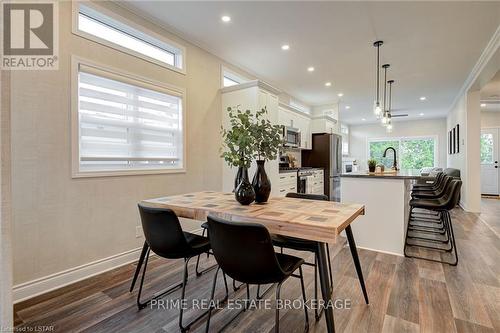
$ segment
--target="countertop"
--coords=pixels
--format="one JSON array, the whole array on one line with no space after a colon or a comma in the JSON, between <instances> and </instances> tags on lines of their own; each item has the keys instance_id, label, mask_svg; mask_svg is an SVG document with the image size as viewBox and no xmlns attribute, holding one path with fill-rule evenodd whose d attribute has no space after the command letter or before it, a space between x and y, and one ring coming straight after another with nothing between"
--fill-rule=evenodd
<instances>
[{"instance_id":1,"label":"countertop","mask_svg":"<svg viewBox=\"0 0 500 333\"><path fill-rule=\"evenodd\" d=\"M300 170L308 170L313 171L320 170L324 170L324 168L314 167L305 167L301 168L285 169L279 169L279 173L286 173L293 172L297 173Z\"/></svg>"},{"instance_id":2,"label":"countertop","mask_svg":"<svg viewBox=\"0 0 500 333\"><path fill-rule=\"evenodd\" d=\"M406 179L418 179L422 177L419 170L412 169L408 170L399 170L395 173L375 173L361 172L345 173L341 174L341 177L360 178L373 178Z\"/></svg>"}]
</instances>

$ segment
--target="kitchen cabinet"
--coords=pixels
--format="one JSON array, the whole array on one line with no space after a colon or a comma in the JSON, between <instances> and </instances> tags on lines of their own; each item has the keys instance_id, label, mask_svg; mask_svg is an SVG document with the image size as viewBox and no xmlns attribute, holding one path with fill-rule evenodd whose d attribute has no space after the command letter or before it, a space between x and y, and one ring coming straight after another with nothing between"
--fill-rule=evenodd
<instances>
[{"instance_id":1,"label":"kitchen cabinet","mask_svg":"<svg viewBox=\"0 0 500 333\"><path fill-rule=\"evenodd\" d=\"M278 196L282 197L286 196L286 194L291 192L296 193L297 191L297 173L295 172L282 172L284 173L279 173L279 191Z\"/></svg>"},{"instance_id":2,"label":"kitchen cabinet","mask_svg":"<svg viewBox=\"0 0 500 333\"><path fill-rule=\"evenodd\" d=\"M255 80L240 84L222 88L221 90L222 108L222 126L229 129L230 123L227 108L239 106L241 110L250 110L255 113L265 107L267 110L267 119L274 124L279 124L279 103L278 96L281 91L259 80ZM225 192L232 192L234 185L234 181L237 169L229 167L222 158L221 160L222 168L222 190ZM272 184L278 184L279 163L278 159L270 161L265 163L266 172ZM249 176L251 180L256 170L255 160L249 169ZM271 196L278 195L279 190L277 186L272 186Z\"/></svg>"},{"instance_id":3,"label":"kitchen cabinet","mask_svg":"<svg viewBox=\"0 0 500 333\"><path fill-rule=\"evenodd\" d=\"M319 116L312 119L311 122L311 132L314 133L327 133L340 134L338 129L337 120L330 117L330 116L322 115L324 116Z\"/></svg>"},{"instance_id":4,"label":"kitchen cabinet","mask_svg":"<svg viewBox=\"0 0 500 333\"><path fill-rule=\"evenodd\" d=\"M299 148L304 149L311 149L312 145L311 120L309 116L298 110L284 103L279 103L279 124L296 128L300 129L301 139L301 144Z\"/></svg>"},{"instance_id":5,"label":"kitchen cabinet","mask_svg":"<svg viewBox=\"0 0 500 333\"><path fill-rule=\"evenodd\" d=\"M324 193L324 170L320 169L312 171L313 175L312 176L308 182L308 193L315 194L323 195Z\"/></svg>"}]
</instances>

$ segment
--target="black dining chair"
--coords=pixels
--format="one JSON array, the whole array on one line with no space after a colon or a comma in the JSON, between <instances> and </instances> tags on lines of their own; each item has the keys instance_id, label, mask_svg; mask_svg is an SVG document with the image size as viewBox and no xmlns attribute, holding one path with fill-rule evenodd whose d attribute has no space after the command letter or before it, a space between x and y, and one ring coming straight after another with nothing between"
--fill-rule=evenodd
<instances>
[{"instance_id":1,"label":"black dining chair","mask_svg":"<svg viewBox=\"0 0 500 333\"><path fill-rule=\"evenodd\" d=\"M315 299L318 299L318 269L317 265L318 259L318 246L316 241L307 240L293 237L277 235L272 235L273 244L281 249L286 248L301 251L306 251L314 253L315 257L313 264L306 262L305 265L314 266L315 274L314 281ZM329 201L328 196L316 194L286 193L286 197L310 200L318 200ZM355 256L353 256L356 266L356 268L366 303L369 303L367 294L358 257L356 252ZM333 289L333 283L330 254L328 244L326 247L327 251L328 267L329 271L330 285ZM350 245L351 247L351 252L355 246L350 227L347 231ZM315 317L316 321L320 320L324 308L319 311L315 307Z\"/></svg>"},{"instance_id":2,"label":"black dining chair","mask_svg":"<svg viewBox=\"0 0 500 333\"><path fill-rule=\"evenodd\" d=\"M210 243L208 238L191 233L183 231L177 216L173 211L169 209L147 207L140 204L138 205L145 238L145 242L139 263L135 273L130 291L132 292L138 273L143 263L143 270L137 297L137 305L140 310L146 307L148 303L155 299L159 298L182 288L181 295L181 300L184 299L188 277L188 266L190 259L210 250ZM184 270L182 282L174 285L161 292L157 293L151 298L145 301L141 301L141 295L149 257L151 251L161 257L168 259L184 259ZM179 320L179 326L182 332L187 331L191 325L207 314L206 310L187 324L183 324L183 307L180 307ZM228 293L227 283L224 277L227 299Z\"/></svg>"},{"instance_id":3,"label":"black dining chair","mask_svg":"<svg viewBox=\"0 0 500 333\"><path fill-rule=\"evenodd\" d=\"M220 218L209 216L208 221L209 235L213 253L219 266L215 274L211 294L211 304L213 301L219 269L233 279L248 285L272 284L277 282L276 293L276 303L280 298L281 285L291 276L299 278L301 283L302 295L305 305L306 299L302 269L303 259L293 256L275 252L269 232L263 225L251 223L230 222ZM275 332L279 332L279 307L275 309ZM309 320L306 306L304 306L305 320L305 332L309 327ZM209 331L212 307L210 306L205 332ZM299 275L293 273L298 269ZM231 321L242 312L241 310Z\"/></svg>"}]
</instances>

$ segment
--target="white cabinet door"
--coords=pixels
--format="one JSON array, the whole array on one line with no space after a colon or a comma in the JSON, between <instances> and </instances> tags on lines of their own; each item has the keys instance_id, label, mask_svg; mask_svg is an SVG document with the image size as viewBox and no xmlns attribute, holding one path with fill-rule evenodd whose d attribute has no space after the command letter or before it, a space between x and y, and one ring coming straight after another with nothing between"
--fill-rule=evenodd
<instances>
[{"instance_id":1,"label":"white cabinet door","mask_svg":"<svg viewBox=\"0 0 500 333\"><path fill-rule=\"evenodd\" d=\"M498 157L499 159L499 131L498 127L493 129L483 129L481 132L481 145L480 149L481 161L481 192L484 194L488 194L499 195L499 173L500 171Z\"/></svg>"}]
</instances>

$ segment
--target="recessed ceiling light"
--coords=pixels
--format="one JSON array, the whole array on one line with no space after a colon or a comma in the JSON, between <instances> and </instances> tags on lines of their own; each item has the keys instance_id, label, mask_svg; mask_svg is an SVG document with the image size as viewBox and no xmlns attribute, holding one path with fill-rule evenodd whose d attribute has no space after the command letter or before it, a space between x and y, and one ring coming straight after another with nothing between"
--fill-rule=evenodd
<instances>
[{"instance_id":1,"label":"recessed ceiling light","mask_svg":"<svg viewBox=\"0 0 500 333\"><path fill-rule=\"evenodd\" d=\"M366 121L366 119L364 118L360 119L363 121Z\"/></svg>"},{"instance_id":2,"label":"recessed ceiling light","mask_svg":"<svg viewBox=\"0 0 500 333\"><path fill-rule=\"evenodd\" d=\"M348 104L347 106L346 104L345 109L350 109L351 108Z\"/></svg>"},{"instance_id":3,"label":"recessed ceiling light","mask_svg":"<svg viewBox=\"0 0 500 333\"><path fill-rule=\"evenodd\" d=\"M422 101L425 101L427 99L425 98L427 97L424 96L420 97L421 102Z\"/></svg>"},{"instance_id":4,"label":"recessed ceiling light","mask_svg":"<svg viewBox=\"0 0 500 333\"><path fill-rule=\"evenodd\" d=\"M281 46L281 49L284 50L289 50L290 48L291 47L287 44L285 44Z\"/></svg>"},{"instance_id":5,"label":"recessed ceiling light","mask_svg":"<svg viewBox=\"0 0 500 333\"><path fill-rule=\"evenodd\" d=\"M481 103L480 106L482 107L486 107L486 103Z\"/></svg>"},{"instance_id":6,"label":"recessed ceiling light","mask_svg":"<svg viewBox=\"0 0 500 333\"><path fill-rule=\"evenodd\" d=\"M224 22L229 22L231 21L231 17L226 15L225 15L221 17L221 20Z\"/></svg>"},{"instance_id":7,"label":"recessed ceiling light","mask_svg":"<svg viewBox=\"0 0 500 333\"><path fill-rule=\"evenodd\" d=\"M345 94L342 93L338 93L338 97L341 97Z\"/></svg>"},{"instance_id":8,"label":"recessed ceiling light","mask_svg":"<svg viewBox=\"0 0 500 333\"><path fill-rule=\"evenodd\" d=\"M307 71L312 72L316 69L315 68L311 66L312 67L308 67L307 70Z\"/></svg>"},{"instance_id":9,"label":"recessed ceiling light","mask_svg":"<svg viewBox=\"0 0 500 333\"><path fill-rule=\"evenodd\" d=\"M424 113L420 113L419 116L424 116Z\"/></svg>"},{"instance_id":10,"label":"recessed ceiling light","mask_svg":"<svg viewBox=\"0 0 500 333\"><path fill-rule=\"evenodd\" d=\"M333 84L330 82L326 82L325 85L327 87L329 87Z\"/></svg>"}]
</instances>

